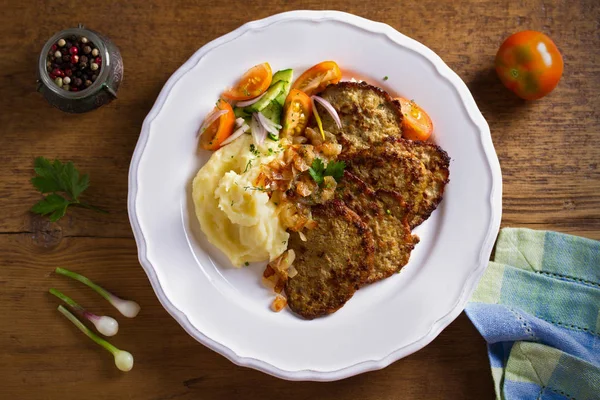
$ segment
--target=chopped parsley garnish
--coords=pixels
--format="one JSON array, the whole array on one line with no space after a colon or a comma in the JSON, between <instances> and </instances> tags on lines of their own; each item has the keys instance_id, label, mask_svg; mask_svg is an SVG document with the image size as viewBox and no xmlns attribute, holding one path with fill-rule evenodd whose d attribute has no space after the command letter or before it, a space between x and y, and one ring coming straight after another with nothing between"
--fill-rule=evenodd
<instances>
[{"instance_id":1,"label":"chopped parsley garnish","mask_svg":"<svg viewBox=\"0 0 600 400\"><path fill-rule=\"evenodd\" d=\"M246 261L244 264L245 266L249 266L249 262Z\"/></svg>"},{"instance_id":2,"label":"chopped parsley garnish","mask_svg":"<svg viewBox=\"0 0 600 400\"><path fill-rule=\"evenodd\" d=\"M386 213L389 215L391 215L391 211L388 209L386 209Z\"/></svg>"},{"instance_id":3,"label":"chopped parsley garnish","mask_svg":"<svg viewBox=\"0 0 600 400\"><path fill-rule=\"evenodd\" d=\"M390 78L387 76L386 76L382 79L385 81L386 81Z\"/></svg>"},{"instance_id":4,"label":"chopped parsley garnish","mask_svg":"<svg viewBox=\"0 0 600 400\"><path fill-rule=\"evenodd\" d=\"M317 184L322 185L325 176L332 176L338 183L341 179L346 165L344 161L330 161L325 168L323 161L319 158L315 158L311 166L308 170L310 175Z\"/></svg>"},{"instance_id":5,"label":"chopped parsley garnish","mask_svg":"<svg viewBox=\"0 0 600 400\"><path fill-rule=\"evenodd\" d=\"M250 152L254 155L258 157L260 157L260 153L259 151L254 144L250 144Z\"/></svg>"},{"instance_id":6,"label":"chopped parsley garnish","mask_svg":"<svg viewBox=\"0 0 600 400\"><path fill-rule=\"evenodd\" d=\"M249 160L245 168L244 173L248 171L248 170L252 165L252 160Z\"/></svg>"},{"instance_id":7,"label":"chopped parsley garnish","mask_svg":"<svg viewBox=\"0 0 600 400\"><path fill-rule=\"evenodd\" d=\"M247 186L243 188L245 191L250 190L255 190L264 192L268 192L269 190L262 187Z\"/></svg>"}]
</instances>

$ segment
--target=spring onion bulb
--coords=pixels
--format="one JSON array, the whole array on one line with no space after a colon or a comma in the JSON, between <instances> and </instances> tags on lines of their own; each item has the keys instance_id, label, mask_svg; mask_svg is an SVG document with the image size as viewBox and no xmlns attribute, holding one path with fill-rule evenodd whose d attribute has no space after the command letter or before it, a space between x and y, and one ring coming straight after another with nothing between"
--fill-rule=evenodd
<instances>
[{"instance_id":1,"label":"spring onion bulb","mask_svg":"<svg viewBox=\"0 0 600 400\"><path fill-rule=\"evenodd\" d=\"M119 349L95 334L70 312L66 308L59 304L58 311L60 312L80 330L87 336L112 354L114 358L115 364L120 371L130 371L133 367L134 360L131 353Z\"/></svg>"},{"instance_id":2,"label":"spring onion bulb","mask_svg":"<svg viewBox=\"0 0 600 400\"><path fill-rule=\"evenodd\" d=\"M120 298L96 284L86 277L77 273L61 268L56 268L55 272L58 274L63 275L78 281L86 285L94 290L103 297L123 315L126 317L131 318L135 317L139 313L140 309L139 304L133 301Z\"/></svg>"},{"instance_id":3,"label":"spring onion bulb","mask_svg":"<svg viewBox=\"0 0 600 400\"><path fill-rule=\"evenodd\" d=\"M107 316L99 316L89 312L69 297L65 295L57 289L51 288L49 292L67 304L74 310L80 312L84 317L94 324L98 332L105 336L113 336L117 334L119 327L118 322L114 318Z\"/></svg>"}]
</instances>

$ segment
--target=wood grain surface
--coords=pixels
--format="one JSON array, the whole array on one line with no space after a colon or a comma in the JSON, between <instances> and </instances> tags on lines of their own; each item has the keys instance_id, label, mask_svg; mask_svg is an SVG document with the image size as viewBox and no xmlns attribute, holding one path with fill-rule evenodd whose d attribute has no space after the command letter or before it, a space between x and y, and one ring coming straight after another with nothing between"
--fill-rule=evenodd
<instances>
[{"instance_id":1,"label":"wood grain surface","mask_svg":"<svg viewBox=\"0 0 600 400\"><path fill-rule=\"evenodd\" d=\"M0 352L0 399L266 399L493 399L493 388L484 342L463 313L430 346L384 369L333 383L286 382L233 364L192 340L159 304L139 263L126 209L128 167L143 120L168 77L199 47L251 20L294 9L337 9L386 23L433 49L464 79L489 123L503 172L503 225L550 229L600 240L600 5L599 1L486 0L458 2L448 0L396 1L291 0L207 2L155 0L107 1L4 1L0 15L0 199ZM122 52L126 74L116 102L85 115L68 115L50 107L35 89L37 58L44 41L57 31L81 23L112 38ZM63 289L87 307L109 314L109 307L90 291L50 273L56 265L76 269L143 305L139 318L123 321L115 344L134 353L137 365L129 374L116 371L110 356L74 329L55 311L57 301L46 293L49 286ZM524 29L542 30L553 38L565 58L565 75L553 94L536 102L522 102L501 86L492 68L495 52L505 36ZM74 161L81 171L90 172L92 184L85 196L111 213L103 216L83 209L72 210L57 224L27 212L40 196L29 184L35 155Z\"/></svg>"}]
</instances>

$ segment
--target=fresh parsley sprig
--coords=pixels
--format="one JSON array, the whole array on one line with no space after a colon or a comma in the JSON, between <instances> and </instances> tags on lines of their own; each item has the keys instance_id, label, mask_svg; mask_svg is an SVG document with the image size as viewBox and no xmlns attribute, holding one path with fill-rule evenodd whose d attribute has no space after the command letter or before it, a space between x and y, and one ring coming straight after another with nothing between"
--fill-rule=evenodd
<instances>
[{"instance_id":1,"label":"fresh parsley sprig","mask_svg":"<svg viewBox=\"0 0 600 400\"><path fill-rule=\"evenodd\" d=\"M37 175L31 179L33 186L43 194L50 193L31 208L32 212L42 215L50 215L50 220L56 222L65 215L68 207L72 205L90 209L107 214L107 211L80 201L79 199L81 195L89 186L89 175L85 174L81 175L72 162L63 163L56 159L52 162L44 157L35 158L34 169Z\"/></svg>"},{"instance_id":2,"label":"fresh parsley sprig","mask_svg":"<svg viewBox=\"0 0 600 400\"><path fill-rule=\"evenodd\" d=\"M315 158L311 166L308 171L310 175L317 184L320 185L324 182L324 176L332 176L338 183L341 179L346 165L344 161L332 161L328 162L327 167L320 158Z\"/></svg>"}]
</instances>

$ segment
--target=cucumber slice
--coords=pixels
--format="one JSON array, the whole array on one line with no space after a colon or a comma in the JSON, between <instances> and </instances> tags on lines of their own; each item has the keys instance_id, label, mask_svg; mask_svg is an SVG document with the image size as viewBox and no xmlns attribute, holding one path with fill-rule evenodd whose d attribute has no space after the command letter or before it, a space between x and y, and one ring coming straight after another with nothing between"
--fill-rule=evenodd
<instances>
[{"instance_id":1,"label":"cucumber slice","mask_svg":"<svg viewBox=\"0 0 600 400\"><path fill-rule=\"evenodd\" d=\"M236 118L240 118L240 117L245 119L251 117L251 114L247 113L244 109L245 108L234 107L234 114Z\"/></svg>"},{"instance_id":2,"label":"cucumber slice","mask_svg":"<svg viewBox=\"0 0 600 400\"><path fill-rule=\"evenodd\" d=\"M293 78L293 69L284 69L286 70L281 70L275 73L272 78L272 84L279 82L279 81L292 82Z\"/></svg>"},{"instance_id":3,"label":"cucumber slice","mask_svg":"<svg viewBox=\"0 0 600 400\"><path fill-rule=\"evenodd\" d=\"M268 106L264 108L261 112L266 118L277 124L281 124L282 106L276 101L272 101Z\"/></svg>"},{"instance_id":4,"label":"cucumber slice","mask_svg":"<svg viewBox=\"0 0 600 400\"><path fill-rule=\"evenodd\" d=\"M281 81L285 82L284 89L282 93L276 97L276 100L282 107L288 94L293 80L293 69L287 69L285 70L281 70L275 73L272 78L272 85L277 82Z\"/></svg>"},{"instance_id":5,"label":"cucumber slice","mask_svg":"<svg viewBox=\"0 0 600 400\"><path fill-rule=\"evenodd\" d=\"M250 125L251 118L251 114L245 112L243 108L235 107L233 108L234 112L235 118L243 118L246 124Z\"/></svg>"},{"instance_id":6,"label":"cucumber slice","mask_svg":"<svg viewBox=\"0 0 600 400\"><path fill-rule=\"evenodd\" d=\"M261 111L265 108L279 96L284 90L286 82L280 81L272 85L265 93L262 98L255 103L251 105L244 108L244 110L248 113L256 112Z\"/></svg>"}]
</instances>

